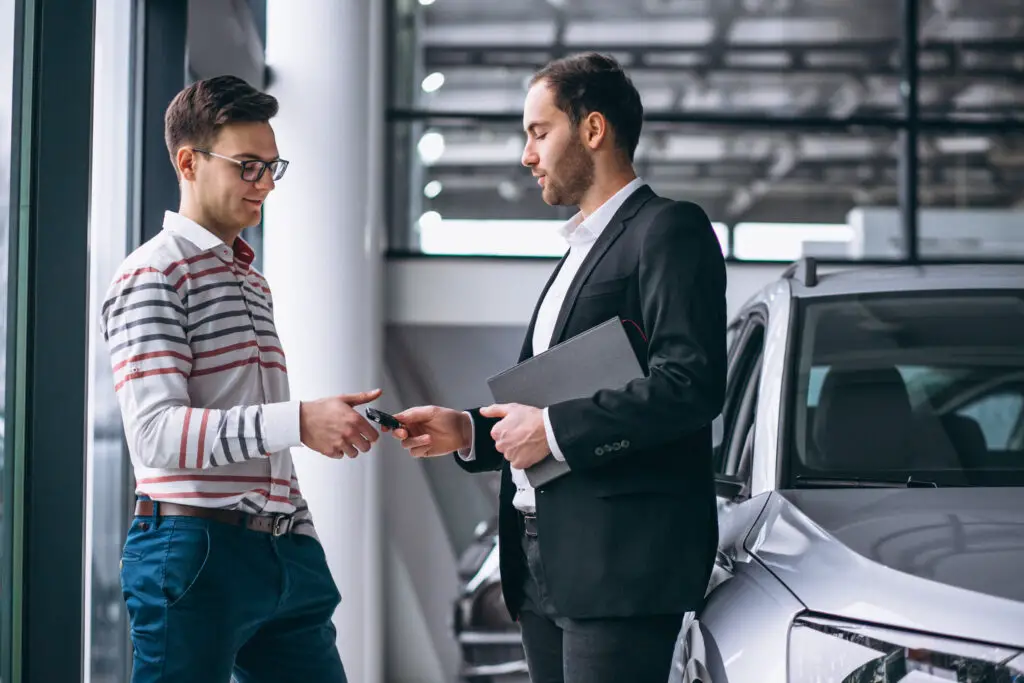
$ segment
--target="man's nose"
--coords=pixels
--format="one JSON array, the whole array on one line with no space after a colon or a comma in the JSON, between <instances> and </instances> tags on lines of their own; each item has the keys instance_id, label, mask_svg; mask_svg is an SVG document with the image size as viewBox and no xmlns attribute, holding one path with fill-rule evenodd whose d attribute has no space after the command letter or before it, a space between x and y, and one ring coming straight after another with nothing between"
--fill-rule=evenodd
<instances>
[{"instance_id":1,"label":"man's nose","mask_svg":"<svg viewBox=\"0 0 1024 683\"><path fill-rule=\"evenodd\" d=\"M271 191L275 188L276 184L273 178L273 175L270 169L265 169L261 177L257 180L255 184L257 188L262 190Z\"/></svg>"},{"instance_id":2,"label":"man's nose","mask_svg":"<svg viewBox=\"0 0 1024 683\"><path fill-rule=\"evenodd\" d=\"M522 166L531 167L536 165L538 161L536 154L529 144L524 149L521 160Z\"/></svg>"}]
</instances>

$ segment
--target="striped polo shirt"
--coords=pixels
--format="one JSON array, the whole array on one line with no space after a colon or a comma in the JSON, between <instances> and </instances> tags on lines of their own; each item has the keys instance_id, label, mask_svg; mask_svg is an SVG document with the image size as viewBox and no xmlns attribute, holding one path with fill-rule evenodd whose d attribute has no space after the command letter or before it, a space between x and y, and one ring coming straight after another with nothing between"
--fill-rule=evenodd
<instances>
[{"instance_id":1,"label":"striped polo shirt","mask_svg":"<svg viewBox=\"0 0 1024 683\"><path fill-rule=\"evenodd\" d=\"M290 400L285 357L275 329L271 293L266 279L252 266L254 251L239 237L231 247L198 224L174 212L166 212L162 232L127 257L111 283L101 312L101 327L110 351L115 385L137 484L136 493L156 500L203 507L235 509L256 514L295 514L295 531L315 535L307 506L302 499L289 448L300 446L299 402Z\"/></svg>"}]
</instances>

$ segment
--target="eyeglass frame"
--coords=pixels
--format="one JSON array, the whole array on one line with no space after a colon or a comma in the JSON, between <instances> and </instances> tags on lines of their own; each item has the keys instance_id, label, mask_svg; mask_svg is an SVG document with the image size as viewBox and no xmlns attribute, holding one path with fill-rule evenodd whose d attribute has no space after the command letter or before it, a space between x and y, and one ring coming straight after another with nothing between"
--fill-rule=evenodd
<instances>
[{"instance_id":1,"label":"eyeglass frame","mask_svg":"<svg viewBox=\"0 0 1024 683\"><path fill-rule=\"evenodd\" d=\"M272 178L275 182L282 179L289 165L288 161L280 158L269 162L258 159L254 159L240 160L213 152L209 150L198 148L190 148L193 152L205 154L212 157L217 158L231 162L241 167L240 177L243 181L253 183L259 182L272 164L282 164L279 174L275 178L272 173ZM259 166L259 171L255 179L250 180L245 178L246 169L251 165L255 165Z\"/></svg>"}]
</instances>

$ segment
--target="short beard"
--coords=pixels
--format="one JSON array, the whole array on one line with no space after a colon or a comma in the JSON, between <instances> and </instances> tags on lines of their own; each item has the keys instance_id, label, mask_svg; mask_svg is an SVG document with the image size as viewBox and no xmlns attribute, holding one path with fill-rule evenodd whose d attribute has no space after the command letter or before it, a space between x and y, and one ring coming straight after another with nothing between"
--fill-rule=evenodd
<instances>
[{"instance_id":1,"label":"short beard","mask_svg":"<svg viewBox=\"0 0 1024 683\"><path fill-rule=\"evenodd\" d=\"M551 206L578 206L594 182L594 162L583 143L577 136L568 146L558 169L559 183L551 183L551 175L547 176L545 201Z\"/></svg>"}]
</instances>

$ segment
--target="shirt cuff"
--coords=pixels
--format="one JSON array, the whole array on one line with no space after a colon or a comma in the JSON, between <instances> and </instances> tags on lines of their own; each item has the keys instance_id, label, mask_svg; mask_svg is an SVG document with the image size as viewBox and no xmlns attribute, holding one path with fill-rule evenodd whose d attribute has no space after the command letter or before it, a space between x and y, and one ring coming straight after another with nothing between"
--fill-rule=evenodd
<instances>
[{"instance_id":1,"label":"shirt cuff","mask_svg":"<svg viewBox=\"0 0 1024 683\"><path fill-rule=\"evenodd\" d=\"M302 445L300 425L300 400L280 403L266 404L262 406L263 410L264 432L265 446L268 453L274 453Z\"/></svg>"},{"instance_id":2,"label":"shirt cuff","mask_svg":"<svg viewBox=\"0 0 1024 683\"><path fill-rule=\"evenodd\" d=\"M475 460L475 424L470 413L466 412L465 414L470 417L471 429L471 446L467 449L459 449L457 452L459 457L464 461L471 461Z\"/></svg>"},{"instance_id":3,"label":"shirt cuff","mask_svg":"<svg viewBox=\"0 0 1024 683\"><path fill-rule=\"evenodd\" d=\"M548 408L544 408L542 413L547 441L549 449L553 457L558 461L565 462L565 457L557 443L552 425L550 419Z\"/></svg>"}]
</instances>

